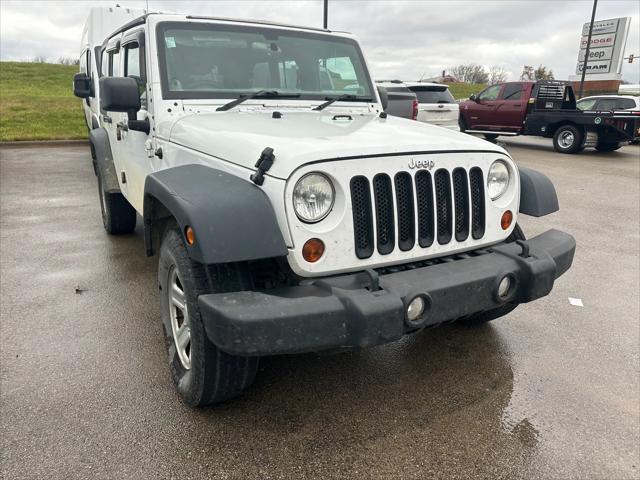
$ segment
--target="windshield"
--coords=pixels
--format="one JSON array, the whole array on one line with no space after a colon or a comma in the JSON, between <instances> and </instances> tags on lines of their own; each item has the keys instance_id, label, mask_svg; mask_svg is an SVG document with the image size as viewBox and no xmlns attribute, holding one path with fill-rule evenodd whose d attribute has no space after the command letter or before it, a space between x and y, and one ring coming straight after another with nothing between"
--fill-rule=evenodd
<instances>
[{"instance_id":1,"label":"windshield","mask_svg":"<svg viewBox=\"0 0 640 480\"><path fill-rule=\"evenodd\" d=\"M597 100L597 99L593 98L595 99L585 99L578 101L576 105L577 109L582 110L588 110L592 108Z\"/></svg>"},{"instance_id":2,"label":"windshield","mask_svg":"<svg viewBox=\"0 0 640 480\"><path fill-rule=\"evenodd\" d=\"M236 98L262 90L273 90L283 94L294 93L303 99L321 99L348 94L369 99L373 97L370 79L357 43L350 39L309 32L292 31L263 27L253 27L200 23L165 22L158 25L159 54L164 98L176 99Z\"/></svg>"},{"instance_id":3,"label":"windshield","mask_svg":"<svg viewBox=\"0 0 640 480\"><path fill-rule=\"evenodd\" d=\"M454 99L447 87L436 87L419 86L410 88L417 96L419 103L429 103L433 104L440 103L455 103Z\"/></svg>"}]
</instances>

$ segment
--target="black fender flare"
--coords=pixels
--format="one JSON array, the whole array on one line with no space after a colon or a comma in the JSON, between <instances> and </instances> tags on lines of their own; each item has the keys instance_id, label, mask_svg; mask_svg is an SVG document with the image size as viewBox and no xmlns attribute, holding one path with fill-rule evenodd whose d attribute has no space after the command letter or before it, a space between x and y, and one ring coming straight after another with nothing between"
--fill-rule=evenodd
<instances>
[{"instance_id":1,"label":"black fender flare","mask_svg":"<svg viewBox=\"0 0 640 480\"><path fill-rule=\"evenodd\" d=\"M554 185L548 177L538 171L524 167L519 167L520 181L520 203L519 212L531 216L538 217L550 214L559 210L559 205L556 191Z\"/></svg>"},{"instance_id":2,"label":"black fender flare","mask_svg":"<svg viewBox=\"0 0 640 480\"><path fill-rule=\"evenodd\" d=\"M195 243L190 245L185 241L186 249L193 260L205 264L212 264L243 261L285 256L288 251L270 201L262 189L250 182L224 171L198 164L189 164L155 172L146 177L143 211L145 244L148 256L154 255L153 239L157 237L164 222L171 217L175 219L184 235L187 225L195 232Z\"/></svg>"},{"instance_id":3,"label":"black fender flare","mask_svg":"<svg viewBox=\"0 0 640 480\"><path fill-rule=\"evenodd\" d=\"M95 157L96 171L99 172L104 182L105 192L112 193L120 192L120 187L118 181L116 169L114 163L108 136L107 131L102 127L90 130L89 135L89 140L95 153Z\"/></svg>"}]
</instances>

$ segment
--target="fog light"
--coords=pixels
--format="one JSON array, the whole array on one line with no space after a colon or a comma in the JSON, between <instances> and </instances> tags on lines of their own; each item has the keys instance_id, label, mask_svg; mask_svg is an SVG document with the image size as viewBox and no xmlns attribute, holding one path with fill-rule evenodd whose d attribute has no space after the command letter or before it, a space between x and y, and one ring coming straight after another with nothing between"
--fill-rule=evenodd
<instances>
[{"instance_id":1,"label":"fog light","mask_svg":"<svg viewBox=\"0 0 640 480\"><path fill-rule=\"evenodd\" d=\"M314 263L318 261L322 256L324 252L325 248L324 244L321 240L316 238L312 238L305 243L303 247L302 252L303 257L306 261L310 263Z\"/></svg>"},{"instance_id":2,"label":"fog light","mask_svg":"<svg viewBox=\"0 0 640 480\"><path fill-rule=\"evenodd\" d=\"M425 310L425 299L421 296L417 296L410 302L407 308L407 318L409 322L414 322L420 318L423 314Z\"/></svg>"},{"instance_id":3,"label":"fog light","mask_svg":"<svg viewBox=\"0 0 640 480\"><path fill-rule=\"evenodd\" d=\"M501 220L501 226L503 230L507 230L511 225L513 219L513 215L511 211L509 210L508 210L503 213Z\"/></svg>"},{"instance_id":4,"label":"fog light","mask_svg":"<svg viewBox=\"0 0 640 480\"><path fill-rule=\"evenodd\" d=\"M503 277L498 286L498 295L501 299L505 299L509 295L511 288L512 282L511 277L508 275Z\"/></svg>"}]
</instances>

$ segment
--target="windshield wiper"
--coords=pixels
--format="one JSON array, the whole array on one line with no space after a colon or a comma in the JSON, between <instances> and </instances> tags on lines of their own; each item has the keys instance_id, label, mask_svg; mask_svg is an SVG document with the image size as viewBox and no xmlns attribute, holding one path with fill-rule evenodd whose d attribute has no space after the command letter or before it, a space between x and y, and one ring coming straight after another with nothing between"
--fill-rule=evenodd
<instances>
[{"instance_id":1,"label":"windshield wiper","mask_svg":"<svg viewBox=\"0 0 640 480\"><path fill-rule=\"evenodd\" d=\"M369 102L373 100L371 98L363 97L359 97L355 95L349 94L345 94L337 97L329 98L331 97L326 97L327 101L313 108L312 110L320 111L337 101L358 101Z\"/></svg>"},{"instance_id":2,"label":"windshield wiper","mask_svg":"<svg viewBox=\"0 0 640 480\"><path fill-rule=\"evenodd\" d=\"M247 100L255 98L296 98L301 95L297 93L281 93L277 91L271 90L261 90L248 95L243 95L238 98L223 105L217 108L216 111L226 111L231 109Z\"/></svg>"}]
</instances>

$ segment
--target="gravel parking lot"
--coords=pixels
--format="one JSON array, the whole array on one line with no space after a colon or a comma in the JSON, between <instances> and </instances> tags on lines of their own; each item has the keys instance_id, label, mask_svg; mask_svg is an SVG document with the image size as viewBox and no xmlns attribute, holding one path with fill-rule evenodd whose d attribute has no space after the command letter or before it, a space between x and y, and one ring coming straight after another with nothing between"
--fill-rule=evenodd
<instances>
[{"instance_id":1,"label":"gravel parking lot","mask_svg":"<svg viewBox=\"0 0 640 480\"><path fill-rule=\"evenodd\" d=\"M156 258L145 258L141 230L130 236L111 238L102 229L96 184L87 147L0 148L1 310L1 476L5 478L371 478L638 478L640 474L640 369L639 282L640 148L629 145L610 155L588 150L579 155L555 154L549 140L519 138L504 140L517 161L546 173L556 185L562 211L542 219L522 218L528 236L555 227L574 234L578 244L573 268L559 280L550 297L520 307L507 317L479 328L450 325L428 330L391 345L334 356L304 355L264 358L256 384L243 398L211 409L193 410L181 404L173 389L165 360L156 290ZM569 297L581 298L585 307L570 306Z\"/></svg>"}]
</instances>

